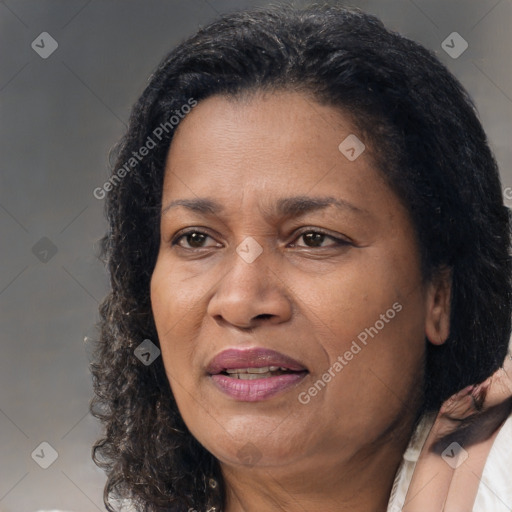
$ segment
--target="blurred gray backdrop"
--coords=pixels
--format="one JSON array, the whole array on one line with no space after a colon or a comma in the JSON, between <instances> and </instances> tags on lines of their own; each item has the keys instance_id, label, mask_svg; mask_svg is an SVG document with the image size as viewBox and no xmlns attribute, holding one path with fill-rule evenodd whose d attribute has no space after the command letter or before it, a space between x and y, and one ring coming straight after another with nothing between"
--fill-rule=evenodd
<instances>
[{"instance_id":1,"label":"blurred gray backdrop","mask_svg":"<svg viewBox=\"0 0 512 512\"><path fill-rule=\"evenodd\" d=\"M103 184L108 175L107 153L125 129L130 109L157 63L174 45L223 12L245 7L279 2L195 0L1 0L0 5L0 223L1 239L0 300L1 322L0 389L0 512L30 512L55 509L77 512L104 510L102 495L105 477L90 459L91 444L101 431L87 410L92 391L89 370L90 338L94 339L98 304L107 291L108 280L101 263L97 260L98 242L104 231L103 202L93 197L93 189ZM511 136L512 131L511 0L395 0L361 1L346 2L376 14L390 27L434 50L472 94L501 169L505 201L512 207Z\"/></svg>"}]
</instances>

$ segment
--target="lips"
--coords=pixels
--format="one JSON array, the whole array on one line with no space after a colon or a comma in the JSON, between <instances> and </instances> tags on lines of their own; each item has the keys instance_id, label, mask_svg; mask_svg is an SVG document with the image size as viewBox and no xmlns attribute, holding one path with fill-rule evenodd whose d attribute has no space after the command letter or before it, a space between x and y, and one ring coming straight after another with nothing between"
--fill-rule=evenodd
<instances>
[{"instance_id":1,"label":"lips","mask_svg":"<svg viewBox=\"0 0 512 512\"><path fill-rule=\"evenodd\" d=\"M273 350L261 348L243 349L227 349L216 356L211 360L206 369L207 373L213 375L225 372L228 373L233 370L261 369L268 368L277 370L292 371L298 372L307 371L307 368L297 361L290 357ZM248 373L261 373L257 371Z\"/></svg>"},{"instance_id":2,"label":"lips","mask_svg":"<svg viewBox=\"0 0 512 512\"><path fill-rule=\"evenodd\" d=\"M206 368L207 373L218 390L229 397L238 401L254 402L266 400L297 385L309 372L305 366L288 356L272 350L260 348L254 348L245 350L235 349L229 349L222 352L213 358Z\"/></svg>"}]
</instances>

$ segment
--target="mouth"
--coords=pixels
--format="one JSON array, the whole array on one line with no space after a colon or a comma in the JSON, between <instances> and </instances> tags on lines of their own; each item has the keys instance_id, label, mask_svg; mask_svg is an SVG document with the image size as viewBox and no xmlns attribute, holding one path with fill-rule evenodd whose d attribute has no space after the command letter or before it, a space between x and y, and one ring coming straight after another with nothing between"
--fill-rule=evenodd
<instances>
[{"instance_id":1,"label":"mouth","mask_svg":"<svg viewBox=\"0 0 512 512\"><path fill-rule=\"evenodd\" d=\"M260 348L242 349L227 349L213 358L206 368L207 374L218 389L226 395L236 400L250 402L266 400L295 386L310 372L303 364L288 356L272 350Z\"/></svg>"},{"instance_id":2,"label":"mouth","mask_svg":"<svg viewBox=\"0 0 512 512\"><path fill-rule=\"evenodd\" d=\"M227 369L220 374L222 374L235 379L246 380L252 380L272 377L285 374L298 373L285 367L271 366L264 366L262 367Z\"/></svg>"}]
</instances>

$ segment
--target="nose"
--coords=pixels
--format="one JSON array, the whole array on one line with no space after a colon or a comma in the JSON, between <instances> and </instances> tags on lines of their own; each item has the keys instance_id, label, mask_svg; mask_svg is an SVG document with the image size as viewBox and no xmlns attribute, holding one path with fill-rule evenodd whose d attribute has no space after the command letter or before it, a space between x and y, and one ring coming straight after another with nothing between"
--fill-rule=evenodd
<instances>
[{"instance_id":1,"label":"nose","mask_svg":"<svg viewBox=\"0 0 512 512\"><path fill-rule=\"evenodd\" d=\"M206 312L220 324L235 326L240 329L251 329L263 323L268 324L278 324L288 321L292 315L292 307L291 294L284 281L284 277L277 267L276 260L279 256L271 253L265 249L253 262L247 262L237 253L233 251L232 261L227 262L229 269L220 280L211 298Z\"/></svg>"}]
</instances>

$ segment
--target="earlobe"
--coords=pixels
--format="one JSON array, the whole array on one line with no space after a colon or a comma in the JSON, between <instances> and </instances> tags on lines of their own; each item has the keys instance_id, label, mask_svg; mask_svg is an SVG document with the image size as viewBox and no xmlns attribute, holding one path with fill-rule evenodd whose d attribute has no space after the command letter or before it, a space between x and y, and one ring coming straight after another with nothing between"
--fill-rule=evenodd
<instances>
[{"instance_id":1,"label":"earlobe","mask_svg":"<svg viewBox=\"0 0 512 512\"><path fill-rule=\"evenodd\" d=\"M440 345L446 342L450 332L450 321L452 281L452 269L446 267L439 270L428 285L426 305L425 333L428 340L435 345Z\"/></svg>"}]
</instances>

